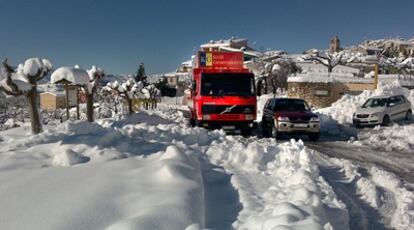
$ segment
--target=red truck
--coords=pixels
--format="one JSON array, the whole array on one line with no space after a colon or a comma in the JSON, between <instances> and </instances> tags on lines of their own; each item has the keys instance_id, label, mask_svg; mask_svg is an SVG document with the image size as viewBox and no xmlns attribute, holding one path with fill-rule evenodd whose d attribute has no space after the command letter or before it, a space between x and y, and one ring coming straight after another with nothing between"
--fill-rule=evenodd
<instances>
[{"instance_id":1,"label":"red truck","mask_svg":"<svg viewBox=\"0 0 414 230\"><path fill-rule=\"evenodd\" d=\"M190 109L190 122L192 126L197 126L212 129L222 129L227 132L239 132L244 135L249 135L255 126L257 103L254 76L248 69L244 68L243 64L244 56L242 52L207 52L199 51L196 56L196 65L193 71L193 80L191 86L190 101L189 105Z\"/></svg>"}]
</instances>

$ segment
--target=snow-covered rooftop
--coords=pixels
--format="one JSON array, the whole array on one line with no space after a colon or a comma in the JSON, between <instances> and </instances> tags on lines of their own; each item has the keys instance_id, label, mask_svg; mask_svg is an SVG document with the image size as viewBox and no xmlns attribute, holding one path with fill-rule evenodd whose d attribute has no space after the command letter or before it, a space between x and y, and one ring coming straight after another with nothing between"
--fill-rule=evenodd
<instances>
[{"instance_id":1,"label":"snow-covered rooftop","mask_svg":"<svg viewBox=\"0 0 414 230\"><path fill-rule=\"evenodd\" d=\"M52 73L51 78L51 83L54 84L58 83L65 80L73 84L79 84L77 85L88 84L90 81L90 79L87 71L85 70L72 67L60 67Z\"/></svg>"}]
</instances>

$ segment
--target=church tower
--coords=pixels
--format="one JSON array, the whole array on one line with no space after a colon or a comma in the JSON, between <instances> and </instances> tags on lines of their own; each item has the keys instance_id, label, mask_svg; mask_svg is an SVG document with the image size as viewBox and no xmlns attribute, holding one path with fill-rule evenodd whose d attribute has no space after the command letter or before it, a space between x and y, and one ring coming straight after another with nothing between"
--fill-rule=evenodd
<instances>
[{"instance_id":1,"label":"church tower","mask_svg":"<svg viewBox=\"0 0 414 230\"><path fill-rule=\"evenodd\" d=\"M330 52L332 53L341 51L340 50L340 41L337 34L336 36L335 34L335 38L334 36L330 41Z\"/></svg>"}]
</instances>

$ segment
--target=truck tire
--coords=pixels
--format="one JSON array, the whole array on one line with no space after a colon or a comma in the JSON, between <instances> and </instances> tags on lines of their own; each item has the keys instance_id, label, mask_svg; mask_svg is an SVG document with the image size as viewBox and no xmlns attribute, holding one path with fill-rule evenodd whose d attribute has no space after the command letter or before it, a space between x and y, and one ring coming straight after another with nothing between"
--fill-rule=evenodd
<instances>
[{"instance_id":1,"label":"truck tire","mask_svg":"<svg viewBox=\"0 0 414 230\"><path fill-rule=\"evenodd\" d=\"M320 137L320 133L309 133L308 136L310 141L318 141Z\"/></svg>"},{"instance_id":2,"label":"truck tire","mask_svg":"<svg viewBox=\"0 0 414 230\"><path fill-rule=\"evenodd\" d=\"M191 127L195 127L196 126L195 121L194 119L190 119L190 125Z\"/></svg>"},{"instance_id":3,"label":"truck tire","mask_svg":"<svg viewBox=\"0 0 414 230\"><path fill-rule=\"evenodd\" d=\"M241 135L245 137L251 136L252 132L252 128L248 127L249 128L242 128L241 131Z\"/></svg>"}]
</instances>

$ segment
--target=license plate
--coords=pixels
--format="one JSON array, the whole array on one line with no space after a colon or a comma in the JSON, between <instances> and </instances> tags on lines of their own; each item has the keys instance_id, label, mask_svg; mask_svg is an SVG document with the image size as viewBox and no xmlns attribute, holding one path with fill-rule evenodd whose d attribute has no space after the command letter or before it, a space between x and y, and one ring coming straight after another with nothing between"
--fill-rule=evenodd
<instances>
[{"instance_id":1,"label":"license plate","mask_svg":"<svg viewBox=\"0 0 414 230\"><path fill-rule=\"evenodd\" d=\"M234 131L235 127L236 126L222 126L222 129L233 129Z\"/></svg>"},{"instance_id":2,"label":"license plate","mask_svg":"<svg viewBox=\"0 0 414 230\"><path fill-rule=\"evenodd\" d=\"M294 127L303 128L308 127L308 124L294 124Z\"/></svg>"}]
</instances>

